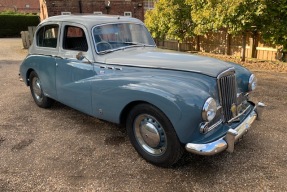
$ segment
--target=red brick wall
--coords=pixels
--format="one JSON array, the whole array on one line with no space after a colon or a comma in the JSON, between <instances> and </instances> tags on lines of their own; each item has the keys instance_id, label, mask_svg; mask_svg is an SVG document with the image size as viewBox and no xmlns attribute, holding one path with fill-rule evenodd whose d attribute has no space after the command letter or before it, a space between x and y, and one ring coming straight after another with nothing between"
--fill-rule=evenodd
<instances>
[{"instance_id":1,"label":"red brick wall","mask_svg":"<svg viewBox=\"0 0 287 192\"><path fill-rule=\"evenodd\" d=\"M0 0L0 11L5 11L7 10L20 12L31 13L39 13L40 9L39 8L39 0ZM26 7L27 4L30 7Z\"/></svg>"},{"instance_id":2,"label":"red brick wall","mask_svg":"<svg viewBox=\"0 0 287 192\"><path fill-rule=\"evenodd\" d=\"M143 21L144 19L144 15L143 0L110 0L110 8L106 8L106 6L108 2L107 0L46 0L46 4L48 13L48 16L61 15L61 12L70 12L73 14L79 14L80 12L80 3L78 2L81 2L82 13L85 14L93 14L96 10L97 12L99 11L105 14L120 15L124 15L124 12L132 12L132 17L138 18L139 19Z\"/></svg>"}]
</instances>

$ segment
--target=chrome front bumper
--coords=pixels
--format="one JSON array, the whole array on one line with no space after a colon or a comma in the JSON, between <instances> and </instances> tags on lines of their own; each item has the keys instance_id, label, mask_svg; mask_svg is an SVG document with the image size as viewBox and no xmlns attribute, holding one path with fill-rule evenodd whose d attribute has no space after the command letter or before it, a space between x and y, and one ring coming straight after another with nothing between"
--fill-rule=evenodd
<instances>
[{"instance_id":1,"label":"chrome front bumper","mask_svg":"<svg viewBox=\"0 0 287 192\"><path fill-rule=\"evenodd\" d=\"M259 119L262 113L262 110L265 105L262 103L258 103L254 108L253 110L243 122L234 129L229 129L224 137L221 138L215 141L210 143L202 144L187 143L185 147L187 151L195 154L204 155L213 155L221 152L225 150L229 152L233 152L234 150L234 146L235 142L239 140L245 133L247 133L255 119Z\"/></svg>"}]
</instances>

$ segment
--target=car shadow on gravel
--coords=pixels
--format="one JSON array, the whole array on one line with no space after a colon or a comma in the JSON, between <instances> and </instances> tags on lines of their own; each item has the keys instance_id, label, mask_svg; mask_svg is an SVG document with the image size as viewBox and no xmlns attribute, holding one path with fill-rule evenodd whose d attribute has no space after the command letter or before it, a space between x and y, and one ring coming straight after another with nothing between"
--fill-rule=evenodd
<instances>
[{"instance_id":1,"label":"car shadow on gravel","mask_svg":"<svg viewBox=\"0 0 287 192\"><path fill-rule=\"evenodd\" d=\"M70 121L70 123L74 125L80 122L82 126L77 132L78 135L85 135L93 137L101 133L105 134L104 140L104 144L115 147L130 141L127 135L126 128L122 125L114 124L88 115L67 106L59 102L55 101L55 103L48 110L55 113L60 113L61 119L63 120L65 119ZM180 170L191 169L199 174L204 170L209 171L209 173L218 172L216 164L220 164L226 161L226 157L222 156L222 154L213 156L202 156L189 153L185 152L182 158L173 166L169 169L176 170ZM142 158L136 153L135 149L130 152L137 156L137 158Z\"/></svg>"},{"instance_id":2,"label":"car shadow on gravel","mask_svg":"<svg viewBox=\"0 0 287 192\"><path fill-rule=\"evenodd\" d=\"M97 134L97 132L102 131L106 131L105 144L115 146L125 142L128 140L127 135L126 128L122 125L120 125L103 120L93 117L74 109L67 106L59 102L55 101L52 107L48 109L48 110L61 113L61 117L65 118L70 121L74 121L73 125L74 124L82 123L83 126L77 131L77 134L82 135L82 134L86 135Z\"/></svg>"},{"instance_id":3,"label":"car shadow on gravel","mask_svg":"<svg viewBox=\"0 0 287 192\"><path fill-rule=\"evenodd\" d=\"M207 171L210 174L214 173L215 174L218 172L220 167L228 167L237 171L238 165L243 167L249 165L250 161L249 162L243 161L251 158L256 159L265 151L263 146L258 145L258 141L261 138L255 137L256 135L254 131L253 131L242 137L242 142L241 140L235 144L235 152L231 153L224 151L218 154L210 156L206 156L198 155L186 152L185 152L183 156L172 168L176 170L182 170L186 171L189 170L196 173L195 175L199 175L206 174Z\"/></svg>"},{"instance_id":4,"label":"car shadow on gravel","mask_svg":"<svg viewBox=\"0 0 287 192\"><path fill-rule=\"evenodd\" d=\"M61 116L62 121L68 120L70 124L75 125L80 125L76 132L77 135L83 135L91 137L94 137L100 134L104 135L104 144L113 147L122 145L130 141L127 135L126 128L122 125L120 125L101 120L83 113L58 102L55 102L52 107L46 110L51 112L57 116ZM243 159L249 157L248 151L253 152L254 145L256 145L255 141L252 140L252 136L248 135L249 138L244 139L244 142L240 142L236 144L236 148L234 153L223 152L219 154L212 156L203 156L189 153L185 152L183 156L174 166L170 167L173 170L189 170L196 173L200 177L205 172L209 172L209 174L215 174L219 171L219 167L221 167L225 164L229 164L233 166L233 162L240 161L237 159ZM136 152L136 151L131 148L131 153L137 154L137 158L141 158ZM64 126L60 126L59 129L74 129L71 127L67 128ZM260 146L256 146L257 149ZM257 154L252 154L253 156Z\"/></svg>"}]
</instances>

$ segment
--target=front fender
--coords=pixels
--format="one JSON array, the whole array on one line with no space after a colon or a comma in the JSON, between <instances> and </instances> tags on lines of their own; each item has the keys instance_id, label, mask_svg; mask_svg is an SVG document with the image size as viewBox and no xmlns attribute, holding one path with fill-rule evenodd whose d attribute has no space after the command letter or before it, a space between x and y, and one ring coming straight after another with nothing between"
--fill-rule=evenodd
<instances>
[{"instance_id":1,"label":"front fender","mask_svg":"<svg viewBox=\"0 0 287 192\"><path fill-rule=\"evenodd\" d=\"M93 100L95 108L94 111L96 117L117 123L120 123L120 115L127 105L133 102L144 102L152 104L161 110L170 120L181 142L184 143L190 142L193 137L194 132L198 132L199 123L202 121L201 114L202 107L205 101L210 95L205 86L200 83L198 79L189 78L189 79L178 78L176 81L169 76L154 76L151 78L146 76L122 77L111 76L110 78L99 80L101 79L94 80L93 85Z\"/></svg>"}]
</instances>

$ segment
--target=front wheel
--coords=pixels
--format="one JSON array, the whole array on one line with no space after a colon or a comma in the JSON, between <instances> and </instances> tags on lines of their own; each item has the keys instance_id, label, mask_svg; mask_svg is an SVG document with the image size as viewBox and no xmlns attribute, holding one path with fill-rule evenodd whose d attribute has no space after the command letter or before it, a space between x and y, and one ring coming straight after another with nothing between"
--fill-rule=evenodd
<instances>
[{"instance_id":1,"label":"front wheel","mask_svg":"<svg viewBox=\"0 0 287 192\"><path fill-rule=\"evenodd\" d=\"M50 98L45 96L43 92L41 82L36 72L34 71L33 70L30 74L29 78L30 84L30 90L33 98L35 102L39 107L44 108L48 108L52 106L53 100Z\"/></svg>"},{"instance_id":2,"label":"front wheel","mask_svg":"<svg viewBox=\"0 0 287 192\"><path fill-rule=\"evenodd\" d=\"M151 105L147 104L141 104L136 106L131 110L129 115L127 119L127 132L132 144L137 151L144 159L153 164L164 167L168 167L174 164L179 160L182 155L184 151L171 123L164 113L157 108Z\"/></svg>"}]
</instances>

